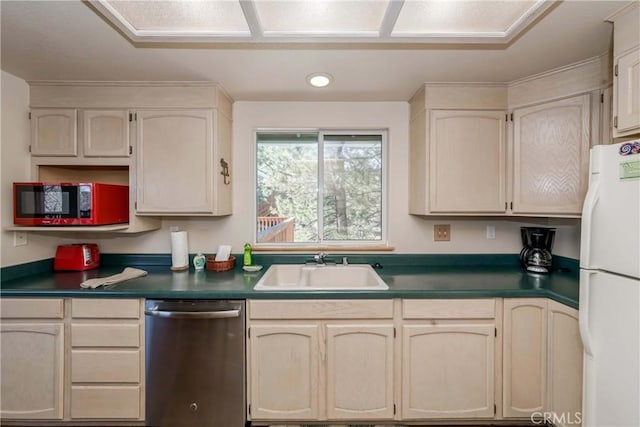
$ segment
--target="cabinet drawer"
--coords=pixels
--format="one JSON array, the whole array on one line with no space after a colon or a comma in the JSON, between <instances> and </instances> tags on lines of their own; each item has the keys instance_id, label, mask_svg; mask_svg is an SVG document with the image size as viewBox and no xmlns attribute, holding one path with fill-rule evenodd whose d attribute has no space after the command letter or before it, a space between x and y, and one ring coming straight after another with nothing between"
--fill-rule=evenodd
<instances>
[{"instance_id":1,"label":"cabinet drawer","mask_svg":"<svg viewBox=\"0 0 640 427\"><path fill-rule=\"evenodd\" d=\"M140 301L137 299L72 299L72 307L71 309L73 318L129 318L136 319L140 318Z\"/></svg>"},{"instance_id":2,"label":"cabinet drawer","mask_svg":"<svg viewBox=\"0 0 640 427\"><path fill-rule=\"evenodd\" d=\"M71 331L71 343L73 347L139 347L140 343L140 328L138 324L72 324Z\"/></svg>"},{"instance_id":3,"label":"cabinet drawer","mask_svg":"<svg viewBox=\"0 0 640 427\"><path fill-rule=\"evenodd\" d=\"M440 299L436 300L422 300L403 300L403 319L461 319L495 318L495 299L455 300Z\"/></svg>"},{"instance_id":4,"label":"cabinet drawer","mask_svg":"<svg viewBox=\"0 0 640 427\"><path fill-rule=\"evenodd\" d=\"M116 383L114 382L135 383L140 383L140 350L117 350L105 351L72 350L72 359L71 366L72 368L71 379L73 383L102 382Z\"/></svg>"},{"instance_id":5,"label":"cabinet drawer","mask_svg":"<svg viewBox=\"0 0 640 427\"><path fill-rule=\"evenodd\" d=\"M250 309L249 314L251 319L370 319L386 319L393 318L393 300L273 300L271 301L249 301Z\"/></svg>"},{"instance_id":6,"label":"cabinet drawer","mask_svg":"<svg viewBox=\"0 0 640 427\"><path fill-rule=\"evenodd\" d=\"M35 299L31 298L17 299L12 299L2 298L0 301L0 316L3 318L30 318L34 319L41 318L61 319L64 318L64 314L63 299Z\"/></svg>"},{"instance_id":7,"label":"cabinet drawer","mask_svg":"<svg viewBox=\"0 0 640 427\"><path fill-rule=\"evenodd\" d=\"M72 386L71 391L71 418L103 418L136 419L140 418L140 386Z\"/></svg>"}]
</instances>

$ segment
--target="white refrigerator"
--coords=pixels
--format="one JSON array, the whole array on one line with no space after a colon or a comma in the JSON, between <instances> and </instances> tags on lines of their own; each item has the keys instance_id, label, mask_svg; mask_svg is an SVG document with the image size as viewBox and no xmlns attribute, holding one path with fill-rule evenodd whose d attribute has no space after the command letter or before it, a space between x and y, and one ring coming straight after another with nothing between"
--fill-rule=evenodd
<instances>
[{"instance_id":1,"label":"white refrigerator","mask_svg":"<svg viewBox=\"0 0 640 427\"><path fill-rule=\"evenodd\" d=\"M584 349L583 407L582 416L583 427L604 427L615 426L636 427L640 425L640 140L617 144L596 146L591 149L589 188L585 200L582 217L580 265L579 322Z\"/></svg>"}]
</instances>

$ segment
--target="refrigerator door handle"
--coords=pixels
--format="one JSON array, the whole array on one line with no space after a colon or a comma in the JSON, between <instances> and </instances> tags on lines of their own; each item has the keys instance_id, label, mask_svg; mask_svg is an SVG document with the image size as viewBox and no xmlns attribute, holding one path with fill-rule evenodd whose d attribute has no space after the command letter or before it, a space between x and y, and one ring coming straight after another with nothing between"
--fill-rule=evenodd
<instances>
[{"instance_id":1,"label":"refrigerator door handle","mask_svg":"<svg viewBox=\"0 0 640 427\"><path fill-rule=\"evenodd\" d=\"M580 256L581 266L592 267L590 258L591 258L592 231L593 213L599 201L599 180L592 174L592 181L586 195L583 207L582 218L581 252Z\"/></svg>"},{"instance_id":2,"label":"refrigerator door handle","mask_svg":"<svg viewBox=\"0 0 640 427\"><path fill-rule=\"evenodd\" d=\"M593 358L593 348L591 336L589 329L589 320L590 280L592 275L596 274L596 272L582 269L580 271L580 280L579 299L580 303L578 316L579 318L579 330L583 345L585 355Z\"/></svg>"}]
</instances>

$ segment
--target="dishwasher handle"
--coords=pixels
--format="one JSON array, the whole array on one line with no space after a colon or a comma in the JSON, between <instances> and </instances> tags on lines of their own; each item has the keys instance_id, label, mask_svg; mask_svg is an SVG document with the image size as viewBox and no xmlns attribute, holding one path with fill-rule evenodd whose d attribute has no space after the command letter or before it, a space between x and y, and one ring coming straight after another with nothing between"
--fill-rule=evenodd
<instances>
[{"instance_id":1,"label":"dishwasher handle","mask_svg":"<svg viewBox=\"0 0 640 427\"><path fill-rule=\"evenodd\" d=\"M240 317L240 309L227 310L221 311L200 311L202 312L194 311L166 311L153 309L151 310L145 310L145 315L166 318L196 319L210 319L233 318Z\"/></svg>"}]
</instances>

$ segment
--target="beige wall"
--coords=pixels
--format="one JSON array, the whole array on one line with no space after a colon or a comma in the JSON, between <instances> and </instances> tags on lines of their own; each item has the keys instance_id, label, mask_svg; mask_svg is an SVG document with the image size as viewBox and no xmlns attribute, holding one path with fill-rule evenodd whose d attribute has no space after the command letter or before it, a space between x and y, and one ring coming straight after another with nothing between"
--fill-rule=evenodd
<instances>
[{"instance_id":1,"label":"beige wall","mask_svg":"<svg viewBox=\"0 0 640 427\"><path fill-rule=\"evenodd\" d=\"M408 104L403 102L357 103L313 102L235 102L234 108L232 177L234 214L224 218L192 218L182 219L164 218L161 230L122 237L112 236L90 239L97 242L104 253L170 253L170 227L174 226L189 231L189 252L214 253L219 244L231 244L235 252L241 251L241 246L253 237L254 181L254 129L259 128L335 128L352 129L363 128L388 129L389 212L388 231L389 243L396 248L396 253L519 253L521 246L518 227L525 224L515 221L478 219L436 220L408 215ZM28 87L23 80L2 72L2 226L11 225L11 181L29 178L29 156L27 151L29 131L26 113L28 109ZM75 241L30 233L28 246L13 248L13 233L2 232L1 266L6 266L53 256L56 244ZM554 253L574 258L578 258L579 226L563 226L558 228ZM452 241L433 243L432 227L436 223L450 223L452 227ZM487 224L496 226L496 240L488 240L484 237Z\"/></svg>"},{"instance_id":2,"label":"beige wall","mask_svg":"<svg viewBox=\"0 0 640 427\"><path fill-rule=\"evenodd\" d=\"M29 233L27 235L27 246L13 247L14 238L13 232L5 231L5 227L12 225L13 218L12 205L12 182L30 180L30 168L28 147L30 133L28 116L29 88L25 81L10 74L2 71L0 85L1 110L0 119L0 143L1 147L0 156L1 177L0 186L1 207L0 212L1 235L0 265L4 267L34 260L50 258L55 252L56 245L69 240Z\"/></svg>"}]
</instances>

